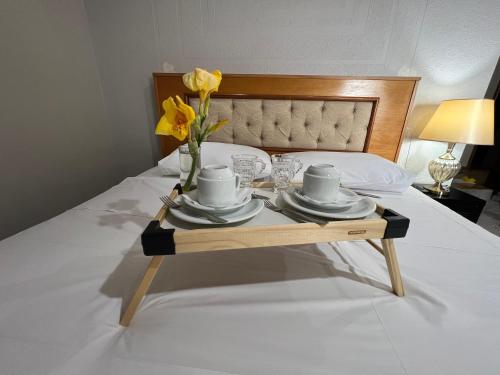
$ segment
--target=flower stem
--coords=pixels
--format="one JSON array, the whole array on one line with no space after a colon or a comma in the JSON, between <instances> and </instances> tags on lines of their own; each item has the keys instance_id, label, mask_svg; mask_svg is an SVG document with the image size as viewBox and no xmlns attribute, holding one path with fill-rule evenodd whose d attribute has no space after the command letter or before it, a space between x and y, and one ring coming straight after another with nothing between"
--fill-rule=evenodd
<instances>
[{"instance_id":1,"label":"flower stem","mask_svg":"<svg viewBox=\"0 0 500 375\"><path fill-rule=\"evenodd\" d=\"M186 181L186 182L183 187L183 191L188 192L190 191L193 178L196 170L197 162L199 156L197 154L194 158L192 155L192 162L190 172Z\"/></svg>"}]
</instances>

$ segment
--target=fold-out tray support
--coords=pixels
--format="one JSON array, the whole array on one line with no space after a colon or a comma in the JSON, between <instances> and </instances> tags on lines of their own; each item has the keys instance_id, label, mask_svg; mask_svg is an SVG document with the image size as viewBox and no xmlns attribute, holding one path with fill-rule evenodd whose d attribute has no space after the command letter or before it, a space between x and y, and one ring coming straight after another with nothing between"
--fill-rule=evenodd
<instances>
[{"instance_id":1,"label":"fold-out tray support","mask_svg":"<svg viewBox=\"0 0 500 375\"><path fill-rule=\"evenodd\" d=\"M145 256L152 256L151 261L141 281L120 321L121 326L128 326L144 296L147 292L165 256L193 252L226 250L231 249L265 247L285 245L294 245L336 241L365 240L376 250L385 257L393 291L398 296L404 296L404 290L397 259L393 239L405 237L408 229L410 220L394 211L377 205L377 212L381 218L356 220L332 221L325 225L320 225L313 223L304 223L248 227L228 227L175 231L175 229L165 229L160 226L168 212L168 207L162 207L158 213L145 229L141 236L141 241ZM179 183L169 195L173 199L183 192ZM375 243L373 239L381 239L381 246ZM266 187L262 183L257 187Z\"/></svg>"}]
</instances>

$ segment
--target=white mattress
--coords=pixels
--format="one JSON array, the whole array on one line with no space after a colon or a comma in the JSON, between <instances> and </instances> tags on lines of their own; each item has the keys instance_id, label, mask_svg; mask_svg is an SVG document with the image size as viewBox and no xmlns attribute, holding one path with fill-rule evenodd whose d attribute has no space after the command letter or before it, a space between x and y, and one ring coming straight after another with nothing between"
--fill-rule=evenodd
<instances>
[{"instance_id":1,"label":"white mattress","mask_svg":"<svg viewBox=\"0 0 500 375\"><path fill-rule=\"evenodd\" d=\"M161 177L153 170L138 177L130 178L95 198L50 220L0 242L0 374L332 374L498 374L500 370L500 239L413 189L400 196L389 195L380 202L412 219L407 238L395 240L407 296L399 298L392 294L384 259L364 242L338 243L179 255L167 258L130 327L126 329L118 324L122 303L130 298L150 259L142 254L138 236L161 205L157 196L170 190L175 183L174 179Z\"/></svg>"}]
</instances>

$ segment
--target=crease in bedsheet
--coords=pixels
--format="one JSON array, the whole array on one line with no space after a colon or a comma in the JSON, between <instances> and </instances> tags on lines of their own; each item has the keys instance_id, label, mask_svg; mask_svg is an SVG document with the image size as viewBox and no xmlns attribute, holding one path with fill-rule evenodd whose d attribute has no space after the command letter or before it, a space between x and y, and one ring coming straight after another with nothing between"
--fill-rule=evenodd
<instances>
[{"instance_id":1,"label":"crease in bedsheet","mask_svg":"<svg viewBox=\"0 0 500 375\"><path fill-rule=\"evenodd\" d=\"M119 310L120 302L115 299L106 299L99 295L92 295L93 286L100 284L99 278L85 281L69 282L63 287L52 289L9 302L2 303L0 307L0 320L2 324L0 336L5 336L67 346L79 345L81 338L87 336L86 332L78 330L78 325L82 322L89 322L98 321L111 312ZM15 320L22 317L27 322L37 323L36 329L29 330L22 326L16 328ZM66 316L72 316L71 323L59 324L57 330L43 340L44 335L52 330L58 321ZM114 313L108 317L113 320ZM38 307L45 302L44 308ZM81 296L74 299L75 294ZM43 288L47 284L41 284Z\"/></svg>"},{"instance_id":2,"label":"crease in bedsheet","mask_svg":"<svg viewBox=\"0 0 500 375\"><path fill-rule=\"evenodd\" d=\"M447 250L459 253L463 253L472 254L480 256L489 256L496 257L500 256L500 250L498 253L484 252L478 252L476 248L472 250L461 248L451 247L439 245L434 245L426 243L415 243L415 241L411 241L405 240L404 238L399 240L399 243L407 245L417 245L438 249Z\"/></svg>"},{"instance_id":3,"label":"crease in bedsheet","mask_svg":"<svg viewBox=\"0 0 500 375\"><path fill-rule=\"evenodd\" d=\"M220 331L215 327L205 326L202 332L197 332L198 319L194 327L179 327L184 317L206 316L209 320L226 322L230 326L234 324L233 320L254 322L255 328L247 327L248 335L239 338L244 341L251 357L260 358L260 361L253 364L253 372L248 365L243 373L288 373L329 374L335 367L325 370L325 355L331 357L335 352L335 346L341 343L335 338L353 334L363 340L361 346L366 345L371 347L371 358L381 358L374 353L381 354L387 359L386 343L379 341L380 335L375 338L362 329L359 329L358 324L365 326L371 333L380 331L379 324L374 315L373 310L369 302L363 306L350 309L324 310L309 309L307 303L302 304L304 308L285 312L277 311L258 311L247 309L243 311L225 310L214 313L202 310L197 312L170 310L169 316L175 324L169 324L158 314L151 311L142 311L140 318L136 320L136 325L127 334L147 337L151 334L156 335L166 334L173 335L172 340L183 342L183 338L176 336L184 330L191 330L193 334L200 334L200 341L207 341L206 335L216 334L217 338L213 344L220 347L232 346L231 339L235 337L231 330ZM196 358L197 366L200 362L216 364L209 353L213 351L212 347L206 347L207 354L200 356L196 349L200 345L194 344L194 348L186 348L187 352L182 352L182 347L176 348L172 356L178 351L185 362L186 357ZM274 328L277 332L277 336L251 334L263 328L270 321L279 326ZM300 331L308 329L311 338L318 334L317 344L312 346L300 341ZM235 369L243 365L237 358L227 358L228 363L224 363L224 370L241 373ZM134 345L128 349L134 356L143 355L156 357L155 353L143 348L143 354ZM303 325L296 327L279 323L297 319L302 316ZM320 334L327 327L333 329L331 338ZM254 369L265 367L267 363L272 367L266 371ZM352 341L343 343L351 346L356 344ZM297 346L303 346L303 350L297 350ZM291 344L290 340L296 339L296 343ZM380 373L397 373L392 371ZM222 366L220 360L217 366ZM303 368L308 363L310 367ZM240 346L240 342L233 344ZM328 345L330 341L334 346ZM353 357L351 363L356 361Z\"/></svg>"},{"instance_id":4,"label":"crease in bedsheet","mask_svg":"<svg viewBox=\"0 0 500 375\"><path fill-rule=\"evenodd\" d=\"M415 300L420 306L420 310L423 316L429 317L429 310L435 313L437 308L439 312L439 316L445 315L451 307L442 302L443 297L436 288L429 284L411 276L406 273L403 277L404 286L406 290L406 294L401 302L405 303L407 298ZM374 271L375 265L380 264L380 269L384 272L378 273L368 272L368 267L355 263L352 251L342 249L342 242L337 242L328 244L339 256L346 266L347 270L359 276L361 280L376 287L376 285L371 284L370 280L375 280L378 282L387 283L388 289L391 293L391 297L393 297L387 267L384 258L375 253L372 257L378 256L378 261L372 258L373 267L369 270ZM358 245L360 249L371 250L370 246L363 241L357 241L354 243L350 241L349 246ZM374 294L379 295L384 292L383 288L374 289ZM366 253L360 254L360 256L366 257ZM433 305L434 309L430 308Z\"/></svg>"},{"instance_id":5,"label":"crease in bedsheet","mask_svg":"<svg viewBox=\"0 0 500 375\"><path fill-rule=\"evenodd\" d=\"M171 308L203 308L224 309L229 307L244 311L250 307L257 310L272 306L273 311L287 312L300 307L305 303L310 304L319 310L327 310L334 308L350 307L371 303L375 300L390 300L405 304L409 301L417 305L417 309L426 320L432 322L449 312L450 306L443 302L444 298L429 285L423 284L411 278L405 278L405 285L407 293L404 299L394 296L391 291L377 289L369 290L367 295L363 296L343 297L337 295L333 300L331 296L325 295L323 299L305 298L303 295L300 301L287 299L257 302L245 297L245 302L239 299L226 300L222 299L203 300L202 305L199 301L202 296L219 296L218 291L224 288L238 288L239 285L224 287L211 287L210 292L198 289L175 291L166 294L152 295L148 296L142 306L144 310L167 305ZM266 288L265 283L259 287ZM286 283L293 283L293 281L286 281ZM257 287L253 284L252 289Z\"/></svg>"},{"instance_id":6,"label":"crease in bedsheet","mask_svg":"<svg viewBox=\"0 0 500 375\"><path fill-rule=\"evenodd\" d=\"M388 342L390 343L393 352L397 358L400 364L402 369L406 375L410 375L409 374L399 353L390 336L375 306L372 300L372 308L375 313L380 324L384 332Z\"/></svg>"},{"instance_id":7,"label":"crease in bedsheet","mask_svg":"<svg viewBox=\"0 0 500 375\"><path fill-rule=\"evenodd\" d=\"M226 300L221 294L208 294L213 297L210 301L204 300L202 305L199 301L199 297L207 297L206 292L202 293L195 293L183 291L179 293L169 293L169 295L163 295L149 296L144 302L140 308L144 311L167 306L172 309L197 308L210 309L216 312L217 310L234 313L244 313L249 311L250 308L252 312L265 311L275 313L292 313L296 310L301 310L306 304L311 310L320 311L331 311L336 309L353 308L365 306L371 303L373 296L369 294L363 297L352 298L346 297L336 297L335 300L326 297L321 299L305 299L299 300L287 298L277 299L272 301L255 299L253 302L246 297L245 302L239 299ZM211 293L217 293L217 288L212 288ZM221 299L213 298L218 295Z\"/></svg>"},{"instance_id":8,"label":"crease in bedsheet","mask_svg":"<svg viewBox=\"0 0 500 375\"><path fill-rule=\"evenodd\" d=\"M96 327L89 333L86 341L80 348L64 359L62 363L48 373L52 375L81 374L105 374L112 364L107 361L111 358L113 363L116 358L120 358L130 362L156 363L163 366L197 370L203 370L212 374L225 374L230 375L237 374L220 370L175 363L171 361L155 361L150 358L144 359L136 356L132 357L122 355L114 350L119 346L127 345L130 340L127 340L127 329L121 326L104 324ZM20 340L18 337L14 340ZM26 340L31 342L34 340Z\"/></svg>"},{"instance_id":9,"label":"crease in bedsheet","mask_svg":"<svg viewBox=\"0 0 500 375\"><path fill-rule=\"evenodd\" d=\"M146 213L132 213L113 209L95 208L89 207L76 207L69 210L79 211L80 210L84 210L102 212L108 212L113 213L130 216L142 217L151 219L155 216L150 215ZM158 209L162 207L160 204Z\"/></svg>"},{"instance_id":10,"label":"crease in bedsheet","mask_svg":"<svg viewBox=\"0 0 500 375\"><path fill-rule=\"evenodd\" d=\"M206 367L198 367L192 366L185 364L180 364L169 361L166 362L157 360L150 358L144 358L136 356L132 357L119 353L113 353L113 359L119 359L127 363L128 365L133 364L139 364L161 366L162 368L161 374L169 374L163 371L168 370L164 368L169 366L169 370L176 371L171 374L178 374L180 369L183 371L182 375L186 374L184 370L194 370L194 372L189 372L190 375L197 375L201 374L199 370L203 370L203 374L212 375L240 375L241 373L223 371Z\"/></svg>"},{"instance_id":11,"label":"crease in bedsheet","mask_svg":"<svg viewBox=\"0 0 500 375\"><path fill-rule=\"evenodd\" d=\"M89 334L89 338L82 347L71 356L65 360L65 362L50 372L50 375L61 375L74 374L76 369L80 374L84 369L83 373L101 373L101 371L95 372L91 369L99 365L95 362L100 357L105 356L107 352L106 348L109 348L115 345L124 331L119 328L102 325L97 327L91 332Z\"/></svg>"}]
</instances>

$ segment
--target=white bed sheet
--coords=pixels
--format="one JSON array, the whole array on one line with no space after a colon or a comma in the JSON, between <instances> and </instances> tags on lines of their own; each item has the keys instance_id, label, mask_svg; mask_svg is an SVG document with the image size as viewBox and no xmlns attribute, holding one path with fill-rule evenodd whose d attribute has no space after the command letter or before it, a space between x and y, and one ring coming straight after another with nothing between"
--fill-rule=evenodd
<instances>
[{"instance_id":1,"label":"white bed sheet","mask_svg":"<svg viewBox=\"0 0 500 375\"><path fill-rule=\"evenodd\" d=\"M142 231L161 204L157 196L170 190L175 183L175 179L160 177L156 169L129 179L95 198L54 218L0 242L0 374L343 374L498 374L500 370L500 239L413 189L400 196L386 195L380 202L411 218L410 229L406 238L395 241L406 293L403 299L392 294L384 259L363 241L179 255L167 258L130 327L126 329L118 325L120 311L134 290L150 259L143 256L138 239Z\"/></svg>"}]
</instances>

